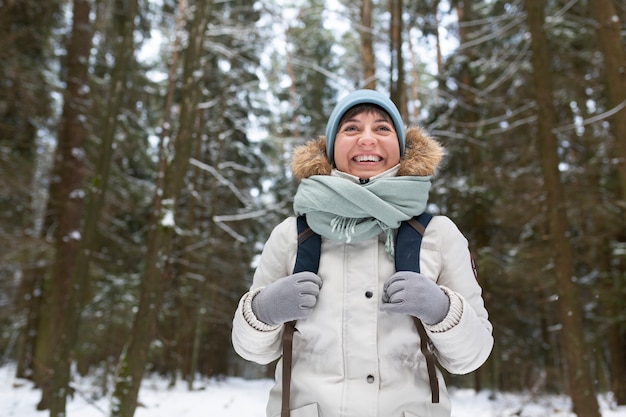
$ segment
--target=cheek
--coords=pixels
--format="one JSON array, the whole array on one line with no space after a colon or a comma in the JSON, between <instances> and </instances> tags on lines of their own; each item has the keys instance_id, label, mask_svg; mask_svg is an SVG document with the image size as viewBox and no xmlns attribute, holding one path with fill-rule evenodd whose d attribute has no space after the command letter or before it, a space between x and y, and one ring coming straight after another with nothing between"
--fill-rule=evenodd
<instances>
[{"instance_id":1,"label":"cheek","mask_svg":"<svg viewBox=\"0 0 626 417\"><path fill-rule=\"evenodd\" d=\"M389 161L395 165L400 162L400 149L399 144L396 140L396 142L392 142L387 144L386 149L388 160Z\"/></svg>"},{"instance_id":2,"label":"cheek","mask_svg":"<svg viewBox=\"0 0 626 417\"><path fill-rule=\"evenodd\" d=\"M334 154L333 158L338 168L339 168L339 164L345 164L347 161L348 149L350 148L347 146L345 141L336 141L334 147Z\"/></svg>"},{"instance_id":3,"label":"cheek","mask_svg":"<svg viewBox=\"0 0 626 417\"><path fill-rule=\"evenodd\" d=\"M400 163L400 157L399 148L395 153L391 153L388 159L389 163L390 166L394 166Z\"/></svg>"},{"instance_id":4,"label":"cheek","mask_svg":"<svg viewBox=\"0 0 626 417\"><path fill-rule=\"evenodd\" d=\"M334 160L335 169L336 168L340 171L344 172L348 172L348 162L346 158L344 157L340 157L338 158L336 154Z\"/></svg>"}]
</instances>

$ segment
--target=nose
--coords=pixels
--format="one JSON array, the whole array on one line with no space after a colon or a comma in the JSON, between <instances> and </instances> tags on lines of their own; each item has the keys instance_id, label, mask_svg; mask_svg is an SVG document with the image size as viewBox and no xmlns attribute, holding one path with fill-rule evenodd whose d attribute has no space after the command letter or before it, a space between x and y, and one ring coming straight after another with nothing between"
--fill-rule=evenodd
<instances>
[{"instance_id":1,"label":"nose","mask_svg":"<svg viewBox=\"0 0 626 417\"><path fill-rule=\"evenodd\" d=\"M376 143L376 139L374 134L373 133L372 129L368 128L364 129L361 135L358 140L358 144L362 146L370 146L375 144Z\"/></svg>"}]
</instances>

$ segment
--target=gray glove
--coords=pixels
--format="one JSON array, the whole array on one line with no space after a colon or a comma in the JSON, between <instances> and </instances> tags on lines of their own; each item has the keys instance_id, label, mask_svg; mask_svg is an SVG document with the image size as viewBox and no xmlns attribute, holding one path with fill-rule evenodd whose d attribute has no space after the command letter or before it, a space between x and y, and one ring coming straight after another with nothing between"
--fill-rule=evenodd
<instances>
[{"instance_id":1,"label":"gray glove","mask_svg":"<svg viewBox=\"0 0 626 417\"><path fill-rule=\"evenodd\" d=\"M316 303L322 283L321 278L312 272L300 272L295 274L279 279L261 290L253 299L251 304L253 312L258 320L269 325L275 325L294 320L298 320L307 317L311 312Z\"/></svg>"},{"instance_id":2,"label":"gray glove","mask_svg":"<svg viewBox=\"0 0 626 417\"><path fill-rule=\"evenodd\" d=\"M418 318L427 324L436 324L442 321L448 313L450 305L450 300L446 293L433 281L422 274L410 271L398 271L384 284L382 300L381 311L396 313L407 314Z\"/></svg>"}]
</instances>

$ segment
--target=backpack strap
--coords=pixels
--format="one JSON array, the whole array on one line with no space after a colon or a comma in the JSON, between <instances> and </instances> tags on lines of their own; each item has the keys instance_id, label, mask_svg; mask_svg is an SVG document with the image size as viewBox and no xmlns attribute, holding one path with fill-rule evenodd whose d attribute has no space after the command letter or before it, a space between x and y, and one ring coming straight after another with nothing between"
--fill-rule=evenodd
<instances>
[{"instance_id":1,"label":"backpack strap","mask_svg":"<svg viewBox=\"0 0 626 417\"><path fill-rule=\"evenodd\" d=\"M308 271L316 273L318 272L321 253L321 236L315 233L309 226L304 215L297 216L298 246L296 260L293 273ZM291 382L292 354L293 337L296 321L291 321L284 324L283 340L282 391L281 417L289 417L290 413L290 403L289 405Z\"/></svg>"},{"instance_id":2,"label":"backpack strap","mask_svg":"<svg viewBox=\"0 0 626 417\"><path fill-rule=\"evenodd\" d=\"M295 321L291 321L284 324L283 340L282 391L281 417L290 417L290 397L291 379L292 357L292 350L293 336L295 329Z\"/></svg>"},{"instance_id":3,"label":"backpack strap","mask_svg":"<svg viewBox=\"0 0 626 417\"><path fill-rule=\"evenodd\" d=\"M420 349L425 358L426 362L431 390L431 403L439 403L439 385L436 373L435 360L434 356L429 347L429 342L430 340L422 322L416 317L412 317L420 337Z\"/></svg>"},{"instance_id":4,"label":"backpack strap","mask_svg":"<svg viewBox=\"0 0 626 417\"><path fill-rule=\"evenodd\" d=\"M433 216L425 212L407 221L402 222L397 235L395 249L395 265L396 271L406 270L420 273L420 256L421 242L427 226ZM308 226L305 216L301 215L297 217L298 247L294 273L306 271L318 272L321 253L321 236L317 234ZM282 393L281 417L290 417L290 403L289 405L291 382L292 354L293 335L295 330L295 320L285 323L283 336ZM429 348L429 339L426 331L420 319L414 318L414 322L420 337L420 349L426 360L427 367L433 403L439 403L439 386L436 372L434 356Z\"/></svg>"},{"instance_id":5,"label":"backpack strap","mask_svg":"<svg viewBox=\"0 0 626 417\"><path fill-rule=\"evenodd\" d=\"M321 236L316 233L309 227L305 215L297 216L298 246L296 260L293 273L308 271L315 273L318 272L321 253Z\"/></svg>"},{"instance_id":6,"label":"backpack strap","mask_svg":"<svg viewBox=\"0 0 626 417\"><path fill-rule=\"evenodd\" d=\"M395 247L395 263L396 271L407 271L420 272L420 254L422 238L429 223L433 216L425 212L402 223L398 230ZM422 322L418 319L414 317L414 322L420 337L420 350L425 357L431 390L431 397L432 403L439 403L439 385L436 373L435 360L434 356L429 348L429 338Z\"/></svg>"},{"instance_id":7,"label":"backpack strap","mask_svg":"<svg viewBox=\"0 0 626 417\"><path fill-rule=\"evenodd\" d=\"M396 271L407 271L420 272L420 254L422 238L429 223L433 216L425 212L417 216L412 218L407 221L401 223L396 237L395 248L395 267Z\"/></svg>"}]
</instances>

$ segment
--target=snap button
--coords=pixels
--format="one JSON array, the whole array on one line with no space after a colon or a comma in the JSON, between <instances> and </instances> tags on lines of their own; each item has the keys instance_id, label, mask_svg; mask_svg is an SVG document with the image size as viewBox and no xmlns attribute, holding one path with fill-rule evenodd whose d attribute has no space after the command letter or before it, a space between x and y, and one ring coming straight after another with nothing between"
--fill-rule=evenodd
<instances>
[{"instance_id":1,"label":"snap button","mask_svg":"<svg viewBox=\"0 0 626 417\"><path fill-rule=\"evenodd\" d=\"M370 384L374 383L375 379L376 378L372 375L368 375L367 378L367 382Z\"/></svg>"},{"instance_id":2,"label":"snap button","mask_svg":"<svg viewBox=\"0 0 626 417\"><path fill-rule=\"evenodd\" d=\"M366 298L372 298L373 294L371 291L366 291L365 294Z\"/></svg>"}]
</instances>

